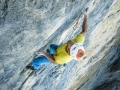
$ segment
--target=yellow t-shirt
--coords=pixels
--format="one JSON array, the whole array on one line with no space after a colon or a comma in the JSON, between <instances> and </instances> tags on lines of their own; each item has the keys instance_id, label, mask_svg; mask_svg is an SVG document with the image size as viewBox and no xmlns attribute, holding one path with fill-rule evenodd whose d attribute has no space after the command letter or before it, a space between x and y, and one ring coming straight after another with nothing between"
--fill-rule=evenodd
<instances>
[{"instance_id":1,"label":"yellow t-shirt","mask_svg":"<svg viewBox=\"0 0 120 90\"><path fill-rule=\"evenodd\" d=\"M70 62L72 59L72 57L67 53L65 47L66 49L67 43L64 44L58 47L54 54L55 61L59 64L62 64ZM83 44L85 39L84 35L80 34L79 34L73 39L71 40L77 43Z\"/></svg>"}]
</instances>

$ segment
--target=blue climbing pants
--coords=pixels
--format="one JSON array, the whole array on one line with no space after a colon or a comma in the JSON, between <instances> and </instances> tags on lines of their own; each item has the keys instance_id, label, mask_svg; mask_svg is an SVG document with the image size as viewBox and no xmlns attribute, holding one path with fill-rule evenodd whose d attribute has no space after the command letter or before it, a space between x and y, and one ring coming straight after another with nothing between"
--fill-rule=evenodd
<instances>
[{"instance_id":1,"label":"blue climbing pants","mask_svg":"<svg viewBox=\"0 0 120 90\"><path fill-rule=\"evenodd\" d=\"M33 69L38 69L43 65L47 64L51 64L51 63L45 56L42 56L35 58L32 63L32 66L35 68ZM49 52L50 51L49 53L52 57L55 51L58 47L58 45L52 44L50 46Z\"/></svg>"}]
</instances>

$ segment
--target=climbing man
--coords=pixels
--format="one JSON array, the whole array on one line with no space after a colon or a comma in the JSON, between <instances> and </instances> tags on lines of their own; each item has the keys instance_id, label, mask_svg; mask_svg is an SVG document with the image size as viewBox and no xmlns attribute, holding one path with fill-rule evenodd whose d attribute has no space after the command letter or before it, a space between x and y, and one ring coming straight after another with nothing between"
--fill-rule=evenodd
<instances>
[{"instance_id":1,"label":"climbing man","mask_svg":"<svg viewBox=\"0 0 120 90\"><path fill-rule=\"evenodd\" d=\"M34 59L31 66L27 66L28 69L35 70L39 69L41 65L53 63L54 64L62 64L67 63L74 59L75 60L79 61L80 60L82 59L85 54L85 51L83 45L87 31L88 27L87 20L87 15L88 9L89 8L85 9L84 14L84 20L82 26L82 32L79 33L74 39L70 40L64 44L59 46L54 44L52 44L50 45L49 54L42 51L37 51L36 53L39 57ZM79 20L79 18L77 22L76 24L78 24Z\"/></svg>"}]
</instances>

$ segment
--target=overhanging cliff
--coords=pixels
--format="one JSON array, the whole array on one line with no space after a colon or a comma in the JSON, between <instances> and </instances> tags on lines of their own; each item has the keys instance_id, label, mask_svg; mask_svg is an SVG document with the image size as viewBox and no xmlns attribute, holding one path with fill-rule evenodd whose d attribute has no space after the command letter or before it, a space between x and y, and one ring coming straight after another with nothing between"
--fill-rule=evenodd
<instances>
[{"instance_id":1,"label":"overhanging cliff","mask_svg":"<svg viewBox=\"0 0 120 90\"><path fill-rule=\"evenodd\" d=\"M119 90L120 88L120 39L120 0L0 0L0 90ZM42 66L39 71L24 71L25 67L31 62L34 57L34 53L39 49L46 51L46 50L52 42L54 44L59 44L64 41L64 42L72 38L77 35L77 33L81 31L81 26L83 19L83 12L87 6L89 7L88 20L88 31L84 45L86 50L86 54L84 59L78 62L74 60L64 66L59 69L59 65L55 65L51 64ZM79 16L82 18L77 28L74 32L72 28Z\"/></svg>"}]
</instances>

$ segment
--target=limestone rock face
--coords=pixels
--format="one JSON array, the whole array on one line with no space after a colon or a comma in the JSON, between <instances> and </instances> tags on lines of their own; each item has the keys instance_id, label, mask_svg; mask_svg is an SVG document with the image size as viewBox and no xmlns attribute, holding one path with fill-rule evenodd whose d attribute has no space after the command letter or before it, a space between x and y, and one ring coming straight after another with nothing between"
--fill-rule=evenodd
<instances>
[{"instance_id":1,"label":"limestone rock face","mask_svg":"<svg viewBox=\"0 0 120 90\"><path fill-rule=\"evenodd\" d=\"M0 0L0 90L120 90L120 0ZM49 64L51 65L43 65L38 71L33 71L25 70L25 67L32 61L35 56L34 52L38 50L38 49L46 51L50 44L60 44L69 40L76 36L82 29L81 27L83 20L83 12L87 6L89 7L88 18L88 32L84 44L86 52L85 56L82 60L78 62L74 60L61 67L58 65ZM78 18L81 17L81 21L78 25L77 30L73 30L73 26Z\"/></svg>"}]
</instances>

